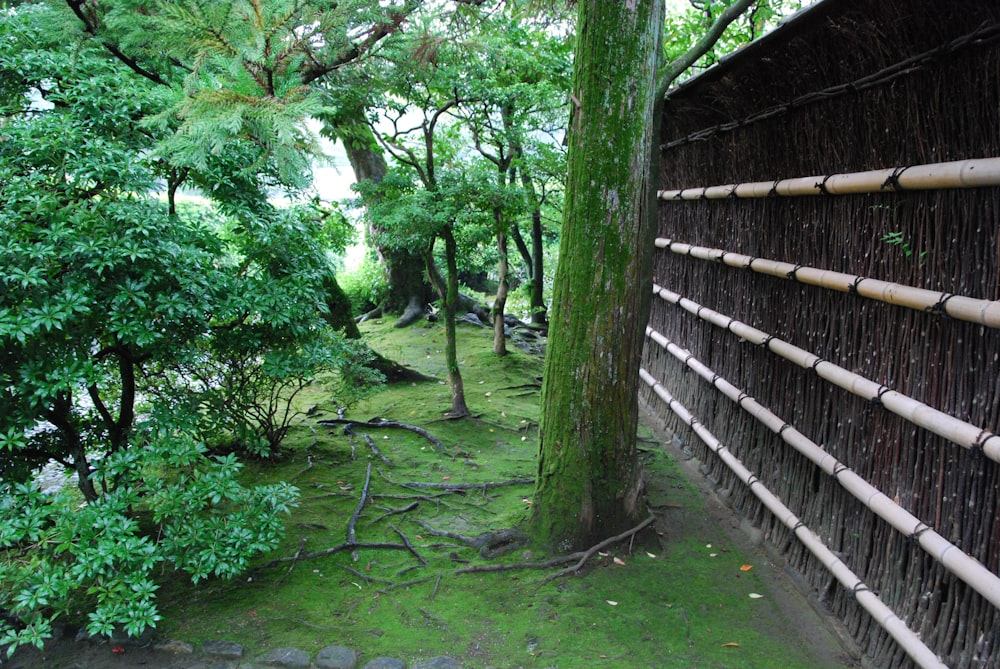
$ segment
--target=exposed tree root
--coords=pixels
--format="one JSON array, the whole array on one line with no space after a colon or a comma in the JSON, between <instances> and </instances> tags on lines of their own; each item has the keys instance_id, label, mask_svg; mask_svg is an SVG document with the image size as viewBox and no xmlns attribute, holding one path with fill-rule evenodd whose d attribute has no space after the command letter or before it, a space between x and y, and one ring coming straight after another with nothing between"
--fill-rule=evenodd
<instances>
[{"instance_id":1,"label":"exposed tree root","mask_svg":"<svg viewBox=\"0 0 1000 669\"><path fill-rule=\"evenodd\" d=\"M376 445L373 439L368 435L364 433L363 437L365 441L375 455L388 465L392 466L391 460L383 454L381 452Z\"/></svg>"},{"instance_id":2,"label":"exposed tree root","mask_svg":"<svg viewBox=\"0 0 1000 669\"><path fill-rule=\"evenodd\" d=\"M394 324L394 328L404 328L409 326L423 318L426 314L423 300L413 295L410 299L404 312Z\"/></svg>"},{"instance_id":3,"label":"exposed tree root","mask_svg":"<svg viewBox=\"0 0 1000 669\"><path fill-rule=\"evenodd\" d=\"M563 556L557 556L549 560L541 562L527 562L497 565L480 565L458 569L453 573L458 574L484 572L495 572L525 569L547 569L571 562L577 561L574 565L544 578L540 583L544 583L574 573L578 573L583 566L594 554L615 543L633 537L657 519L651 515L639 525L616 536L609 538L582 552L577 552Z\"/></svg>"},{"instance_id":4,"label":"exposed tree root","mask_svg":"<svg viewBox=\"0 0 1000 669\"><path fill-rule=\"evenodd\" d=\"M301 555L307 542L307 538L303 536L300 540L297 551L292 557L291 563L285 574L278 579L277 584L279 584L290 574Z\"/></svg>"},{"instance_id":5,"label":"exposed tree root","mask_svg":"<svg viewBox=\"0 0 1000 669\"><path fill-rule=\"evenodd\" d=\"M348 523L347 534L347 541L350 543L356 543L356 525L362 511L368 499L368 489L370 481L372 465L370 461L367 467L365 480L363 486L359 502ZM358 554L355 549L351 554L355 562L358 558Z\"/></svg>"},{"instance_id":6,"label":"exposed tree root","mask_svg":"<svg viewBox=\"0 0 1000 669\"><path fill-rule=\"evenodd\" d=\"M390 527L398 534L407 548L411 553L421 564L426 566L429 563L417 552L408 539L405 534L394 525L390 523Z\"/></svg>"},{"instance_id":7,"label":"exposed tree root","mask_svg":"<svg viewBox=\"0 0 1000 669\"><path fill-rule=\"evenodd\" d=\"M375 542L346 542L318 551L307 553L301 555L277 558L261 566L259 569L267 569L272 568L280 564L294 560L308 560L328 556L345 550L366 549L375 549L398 550L410 551L412 548L403 544Z\"/></svg>"},{"instance_id":8,"label":"exposed tree root","mask_svg":"<svg viewBox=\"0 0 1000 669\"><path fill-rule=\"evenodd\" d=\"M542 583L550 581L572 573L577 573L594 554L606 547L623 540L632 537L656 520L655 515L650 515L641 523L635 527L620 534L605 540L597 544L581 554L579 561L573 566L560 571L543 579Z\"/></svg>"},{"instance_id":9,"label":"exposed tree root","mask_svg":"<svg viewBox=\"0 0 1000 669\"><path fill-rule=\"evenodd\" d=\"M385 513L377 518L369 522L369 526L373 525L389 517L411 511L418 507L418 502L412 502L412 503L403 508L397 509L390 509Z\"/></svg>"},{"instance_id":10,"label":"exposed tree root","mask_svg":"<svg viewBox=\"0 0 1000 669\"><path fill-rule=\"evenodd\" d=\"M449 454L442 442L425 430L417 426L387 420L380 418L376 418L370 421L358 421L339 418L337 419L326 419L317 421L318 424L328 426L344 425L345 434L351 434L353 427L357 426L369 428L398 428L411 431L423 437L433 444L441 453Z\"/></svg>"},{"instance_id":11,"label":"exposed tree root","mask_svg":"<svg viewBox=\"0 0 1000 669\"><path fill-rule=\"evenodd\" d=\"M522 478L499 482L471 483L451 483L445 482L441 483L419 482L397 482L390 480L384 473L379 472L387 481L401 487L423 489L440 489L450 491L487 490L503 487L534 484L534 479L528 478Z\"/></svg>"},{"instance_id":12,"label":"exposed tree root","mask_svg":"<svg viewBox=\"0 0 1000 669\"><path fill-rule=\"evenodd\" d=\"M346 565L339 565L345 570L362 580L368 583L372 583L393 584L394 582L388 579L380 578L365 574Z\"/></svg>"},{"instance_id":13,"label":"exposed tree root","mask_svg":"<svg viewBox=\"0 0 1000 669\"><path fill-rule=\"evenodd\" d=\"M454 539L478 550L481 556L485 558L495 558L526 545L528 538L525 534L516 529L508 529L492 532L487 532L474 537L470 537L455 533L435 529L423 521L415 520L420 525L431 535Z\"/></svg>"}]
</instances>

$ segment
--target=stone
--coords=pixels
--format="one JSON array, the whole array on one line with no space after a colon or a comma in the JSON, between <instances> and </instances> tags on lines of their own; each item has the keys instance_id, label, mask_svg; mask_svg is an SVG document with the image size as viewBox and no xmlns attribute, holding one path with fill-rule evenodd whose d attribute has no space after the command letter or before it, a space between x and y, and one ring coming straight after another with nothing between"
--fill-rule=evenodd
<instances>
[{"instance_id":1,"label":"stone","mask_svg":"<svg viewBox=\"0 0 1000 669\"><path fill-rule=\"evenodd\" d=\"M205 656L227 659L237 659L242 658L244 651L243 646L234 642L213 640L214 641L207 641L202 643L202 652Z\"/></svg>"},{"instance_id":2,"label":"stone","mask_svg":"<svg viewBox=\"0 0 1000 669\"><path fill-rule=\"evenodd\" d=\"M311 665L310 655L306 652L300 649L291 647L274 648L256 660L258 663L270 667L279 667L285 669L308 669Z\"/></svg>"},{"instance_id":3,"label":"stone","mask_svg":"<svg viewBox=\"0 0 1000 669\"><path fill-rule=\"evenodd\" d=\"M341 646L327 646L319 651L314 661L317 669L357 669L358 657L359 655L357 651Z\"/></svg>"},{"instance_id":4,"label":"stone","mask_svg":"<svg viewBox=\"0 0 1000 669\"><path fill-rule=\"evenodd\" d=\"M191 644L177 640L166 640L154 646L154 650L180 655L189 655L194 653L194 648Z\"/></svg>"},{"instance_id":5,"label":"stone","mask_svg":"<svg viewBox=\"0 0 1000 669\"><path fill-rule=\"evenodd\" d=\"M462 665L456 660L452 658L444 656L439 656L426 661L419 662L413 665L413 669L462 669Z\"/></svg>"},{"instance_id":6,"label":"stone","mask_svg":"<svg viewBox=\"0 0 1000 669\"><path fill-rule=\"evenodd\" d=\"M385 657L378 657L364 664L363 669L406 669L406 663L397 659Z\"/></svg>"}]
</instances>

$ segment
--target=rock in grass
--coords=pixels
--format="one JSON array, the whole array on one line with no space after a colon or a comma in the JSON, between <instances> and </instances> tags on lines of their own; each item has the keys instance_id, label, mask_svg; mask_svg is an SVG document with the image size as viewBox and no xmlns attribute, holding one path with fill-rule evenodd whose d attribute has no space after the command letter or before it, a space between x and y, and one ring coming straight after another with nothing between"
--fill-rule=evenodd
<instances>
[{"instance_id":1,"label":"rock in grass","mask_svg":"<svg viewBox=\"0 0 1000 669\"><path fill-rule=\"evenodd\" d=\"M207 656L211 657L229 659L237 659L242 658L244 650L242 645L233 642L225 641L207 641L202 643L202 653Z\"/></svg>"},{"instance_id":2,"label":"rock in grass","mask_svg":"<svg viewBox=\"0 0 1000 669\"><path fill-rule=\"evenodd\" d=\"M279 667L285 669L308 669L311 665L310 655L306 652L300 649L291 647L274 648L256 660L258 663L268 667Z\"/></svg>"},{"instance_id":3,"label":"rock in grass","mask_svg":"<svg viewBox=\"0 0 1000 669\"><path fill-rule=\"evenodd\" d=\"M363 669L406 669L406 664L402 660L385 657L377 657L364 665Z\"/></svg>"},{"instance_id":4,"label":"rock in grass","mask_svg":"<svg viewBox=\"0 0 1000 669\"><path fill-rule=\"evenodd\" d=\"M171 653L177 655L190 655L194 653L194 648L191 644L178 640L171 639L163 641L154 646L154 650L167 653Z\"/></svg>"},{"instance_id":5,"label":"rock in grass","mask_svg":"<svg viewBox=\"0 0 1000 669\"><path fill-rule=\"evenodd\" d=\"M318 669L357 669L358 655L357 651L341 646L329 646L320 650L317 655L314 662Z\"/></svg>"},{"instance_id":6,"label":"rock in grass","mask_svg":"<svg viewBox=\"0 0 1000 669\"><path fill-rule=\"evenodd\" d=\"M456 660L452 658L444 656L440 656L426 661L419 662L413 665L413 669L462 669L462 665Z\"/></svg>"}]
</instances>

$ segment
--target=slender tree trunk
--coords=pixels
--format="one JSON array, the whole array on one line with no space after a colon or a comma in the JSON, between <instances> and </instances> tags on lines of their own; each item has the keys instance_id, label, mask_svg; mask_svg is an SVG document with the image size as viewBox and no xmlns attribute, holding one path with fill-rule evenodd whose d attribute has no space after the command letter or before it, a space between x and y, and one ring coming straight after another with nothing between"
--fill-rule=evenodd
<instances>
[{"instance_id":1,"label":"slender tree trunk","mask_svg":"<svg viewBox=\"0 0 1000 669\"><path fill-rule=\"evenodd\" d=\"M518 249L527 266L530 283L529 301L531 313L530 322L538 327L547 327L548 317L547 310L544 300L544 286L543 231L541 205L532 176L522 166L519 171L521 183L527 196L531 212L531 234L532 246L529 250L515 224L513 232ZM518 133L511 132L511 147L514 157L523 161L524 151Z\"/></svg>"},{"instance_id":2,"label":"slender tree trunk","mask_svg":"<svg viewBox=\"0 0 1000 669\"><path fill-rule=\"evenodd\" d=\"M86 453L82 436L72 414L72 397L67 393L63 393L54 400L52 407L48 413L47 418L57 429L62 442L62 448L69 457L74 470L77 474L77 485L86 502L95 502L99 497L91 475L91 468Z\"/></svg>"},{"instance_id":3,"label":"slender tree trunk","mask_svg":"<svg viewBox=\"0 0 1000 669\"><path fill-rule=\"evenodd\" d=\"M493 321L494 342L492 347L495 355L507 355L504 312L509 289L508 272L508 244L506 231L502 228L503 222L501 212L497 211L496 215L498 228L496 238L499 257L498 266L498 287L491 313Z\"/></svg>"},{"instance_id":4,"label":"slender tree trunk","mask_svg":"<svg viewBox=\"0 0 1000 669\"><path fill-rule=\"evenodd\" d=\"M544 246L541 207L537 197L533 197L532 226L532 266L531 277L532 281L530 297L531 317L530 321L533 325L541 327L548 327L548 311L544 299Z\"/></svg>"},{"instance_id":5,"label":"slender tree trunk","mask_svg":"<svg viewBox=\"0 0 1000 669\"><path fill-rule=\"evenodd\" d=\"M631 0L627 2L580 0L572 102L574 107L569 137L569 173L542 397L541 452L531 527L535 542L553 549L578 548L635 524L643 514L643 479L636 448L638 369L650 301L653 194L650 173L653 153L654 109L664 5L660 0Z\"/></svg>"},{"instance_id":6,"label":"slender tree trunk","mask_svg":"<svg viewBox=\"0 0 1000 669\"><path fill-rule=\"evenodd\" d=\"M471 415L464 397L464 385L461 375L457 352L456 312L459 299L457 268L457 244L450 226L446 226L442 229L441 236L445 243L445 252L448 275L443 282L434 267L432 251L428 251L426 259L428 275L435 283L443 305L446 336L445 352L448 381L452 396L451 408L449 415L456 418Z\"/></svg>"}]
</instances>

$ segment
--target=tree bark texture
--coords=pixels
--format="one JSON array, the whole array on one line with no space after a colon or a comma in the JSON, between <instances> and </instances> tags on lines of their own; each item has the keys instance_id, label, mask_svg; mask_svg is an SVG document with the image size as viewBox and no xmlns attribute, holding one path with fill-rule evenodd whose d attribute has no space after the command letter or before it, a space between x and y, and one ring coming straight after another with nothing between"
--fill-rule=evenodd
<instances>
[{"instance_id":1,"label":"tree bark texture","mask_svg":"<svg viewBox=\"0 0 1000 669\"><path fill-rule=\"evenodd\" d=\"M556 272L542 399L541 450L531 531L535 543L556 550L576 549L635 525L644 516L642 475L636 448L638 368L650 301L653 197L654 108L663 13L660 0L580 0L569 146L569 168L559 262Z\"/></svg>"}]
</instances>

